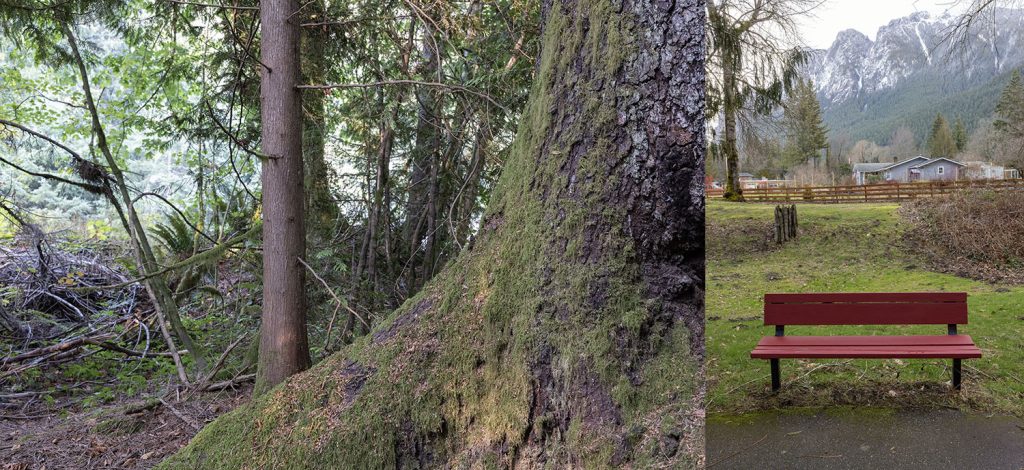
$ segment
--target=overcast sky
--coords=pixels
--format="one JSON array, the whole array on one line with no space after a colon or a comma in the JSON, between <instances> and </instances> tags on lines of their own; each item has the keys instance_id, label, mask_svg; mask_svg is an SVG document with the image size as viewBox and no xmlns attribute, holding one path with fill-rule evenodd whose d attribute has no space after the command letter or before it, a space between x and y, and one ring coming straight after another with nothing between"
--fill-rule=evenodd
<instances>
[{"instance_id":1,"label":"overcast sky","mask_svg":"<svg viewBox=\"0 0 1024 470\"><path fill-rule=\"evenodd\" d=\"M847 29L856 29L874 40L878 28L893 19L911 14L917 11L927 11L937 16L948 10L954 13L962 9L955 6L956 0L826 0L824 4L813 11L813 16L804 20L801 28L804 40L810 46L816 48L827 48L832 44L838 32Z\"/></svg>"}]
</instances>

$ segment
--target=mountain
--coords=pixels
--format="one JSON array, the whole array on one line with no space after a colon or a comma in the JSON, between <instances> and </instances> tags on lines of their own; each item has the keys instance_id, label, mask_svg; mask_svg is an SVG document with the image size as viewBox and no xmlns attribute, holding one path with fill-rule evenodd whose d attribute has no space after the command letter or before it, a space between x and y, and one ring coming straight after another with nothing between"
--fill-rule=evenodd
<instances>
[{"instance_id":1,"label":"mountain","mask_svg":"<svg viewBox=\"0 0 1024 470\"><path fill-rule=\"evenodd\" d=\"M919 143L926 137L936 113L941 112L951 121L961 116L970 131L979 119L989 117L1012 70L1024 64L1024 9L996 9L990 17L971 28L964 41L952 46L945 40L957 20L951 15L933 16L926 12L919 12L892 21L878 30L875 41L855 29L841 31L829 49L812 51L806 65L807 72L813 81L823 108L823 117L830 130L848 132L853 140L867 139L884 145L896 128L904 124L913 130Z\"/></svg>"}]
</instances>

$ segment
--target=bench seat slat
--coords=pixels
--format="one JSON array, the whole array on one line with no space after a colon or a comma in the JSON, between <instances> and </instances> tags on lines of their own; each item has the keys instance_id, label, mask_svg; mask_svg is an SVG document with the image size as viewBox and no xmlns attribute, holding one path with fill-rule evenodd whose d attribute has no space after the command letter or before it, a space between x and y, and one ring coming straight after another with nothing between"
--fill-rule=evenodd
<instances>
[{"instance_id":1,"label":"bench seat slat","mask_svg":"<svg viewBox=\"0 0 1024 470\"><path fill-rule=\"evenodd\" d=\"M771 350L764 350L756 349L751 353L751 357L757 359L788 358L861 358L865 359L882 358L929 358L958 359L981 358L981 351L975 348L960 347L956 348L931 346L920 346L909 349L876 348L874 349L847 347L838 348L834 347L817 346L813 347L789 348L775 348Z\"/></svg>"},{"instance_id":2,"label":"bench seat slat","mask_svg":"<svg viewBox=\"0 0 1024 470\"><path fill-rule=\"evenodd\" d=\"M970 335L962 334L960 335L927 335L905 336L775 336L764 336L756 346L760 347L781 346L874 346L929 345L942 346L965 345L974 346L974 342Z\"/></svg>"},{"instance_id":3,"label":"bench seat slat","mask_svg":"<svg viewBox=\"0 0 1024 470\"><path fill-rule=\"evenodd\" d=\"M981 358L981 351L974 344L969 335L949 335L947 336L846 336L842 337L816 336L765 337L751 353L752 358L768 359L773 358L961 358Z\"/></svg>"}]
</instances>

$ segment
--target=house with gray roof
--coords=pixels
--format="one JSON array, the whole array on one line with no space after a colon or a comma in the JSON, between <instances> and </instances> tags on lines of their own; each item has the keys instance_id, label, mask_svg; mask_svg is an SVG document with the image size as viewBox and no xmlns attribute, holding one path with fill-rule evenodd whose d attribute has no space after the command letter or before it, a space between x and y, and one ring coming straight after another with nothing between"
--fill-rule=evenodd
<instances>
[{"instance_id":1,"label":"house with gray roof","mask_svg":"<svg viewBox=\"0 0 1024 470\"><path fill-rule=\"evenodd\" d=\"M853 166L852 171L856 184L861 185L866 184L869 182L875 182L881 178L879 171L891 165L891 163L855 163Z\"/></svg>"},{"instance_id":2,"label":"house with gray roof","mask_svg":"<svg viewBox=\"0 0 1024 470\"><path fill-rule=\"evenodd\" d=\"M962 163L943 157L939 157L916 165L910 168L911 176L910 181L946 181L959 179L962 171L966 170L966 165Z\"/></svg>"},{"instance_id":3,"label":"house with gray roof","mask_svg":"<svg viewBox=\"0 0 1024 470\"><path fill-rule=\"evenodd\" d=\"M922 156L918 156L891 163L858 163L853 165L853 174L856 184L860 185L873 183L892 182L939 181L960 179L964 174L965 164L943 157L934 159Z\"/></svg>"}]
</instances>

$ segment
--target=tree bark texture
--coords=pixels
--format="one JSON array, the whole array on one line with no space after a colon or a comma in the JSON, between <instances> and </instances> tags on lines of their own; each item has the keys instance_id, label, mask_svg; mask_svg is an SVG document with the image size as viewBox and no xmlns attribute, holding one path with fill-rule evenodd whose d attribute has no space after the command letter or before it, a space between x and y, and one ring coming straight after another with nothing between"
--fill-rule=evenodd
<instances>
[{"instance_id":1,"label":"tree bark texture","mask_svg":"<svg viewBox=\"0 0 1024 470\"><path fill-rule=\"evenodd\" d=\"M304 184L302 142L302 113L300 92L297 87L300 77L299 16L295 14L299 6L297 0L264 0L261 4L261 62L268 68L261 68L261 109L263 161L262 167L263 239L263 304L257 377L257 393L272 387L291 375L309 367L310 359L307 340L305 308L305 271L299 260L305 256Z\"/></svg>"},{"instance_id":2,"label":"tree bark texture","mask_svg":"<svg viewBox=\"0 0 1024 470\"><path fill-rule=\"evenodd\" d=\"M703 449L704 133L704 8L700 0L553 0L543 4L543 43L536 76L516 140L473 244L371 333L304 373L211 424L181 453L164 464L167 468L220 467L399 468L688 468L701 466Z\"/></svg>"}]
</instances>

